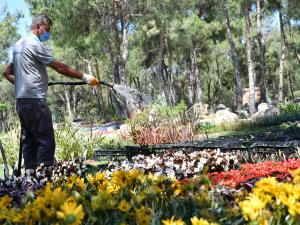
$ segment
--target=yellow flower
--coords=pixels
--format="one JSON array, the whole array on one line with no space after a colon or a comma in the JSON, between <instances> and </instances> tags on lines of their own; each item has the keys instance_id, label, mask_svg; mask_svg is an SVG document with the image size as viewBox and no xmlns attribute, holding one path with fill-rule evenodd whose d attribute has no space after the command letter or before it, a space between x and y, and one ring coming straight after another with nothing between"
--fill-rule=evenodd
<instances>
[{"instance_id":1,"label":"yellow flower","mask_svg":"<svg viewBox=\"0 0 300 225\"><path fill-rule=\"evenodd\" d=\"M0 211L0 224L4 223L3 222L8 220L10 214L10 210L8 209L3 209L1 210Z\"/></svg>"},{"instance_id":2,"label":"yellow flower","mask_svg":"<svg viewBox=\"0 0 300 225\"><path fill-rule=\"evenodd\" d=\"M242 209L243 214L246 220L250 219L252 221L256 220L258 217L262 212L262 211L266 205L266 202L265 202L256 195L252 194L247 199L240 203L240 205Z\"/></svg>"},{"instance_id":3,"label":"yellow flower","mask_svg":"<svg viewBox=\"0 0 300 225\"><path fill-rule=\"evenodd\" d=\"M139 209L136 209L136 218L138 225L149 225L151 221L151 213L150 209L147 208L143 206Z\"/></svg>"},{"instance_id":4,"label":"yellow flower","mask_svg":"<svg viewBox=\"0 0 300 225\"><path fill-rule=\"evenodd\" d=\"M127 203L125 199L122 199L118 206L118 209L123 212L127 212L130 208L130 204Z\"/></svg>"},{"instance_id":5,"label":"yellow flower","mask_svg":"<svg viewBox=\"0 0 300 225\"><path fill-rule=\"evenodd\" d=\"M48 218L50 218L52 214L52 210L50 210L51 206L50 204L51 202L50 195L48 192L47 196L38 196L35 202L34 201L35 206L35 210L41 213L44 213L43 220L48 220Z\"/></svg>"},{"instance_id":6,"label":"yellow flower","mask_svg":"<svg viewBox=\"0 0 300 225\"><path fill-rule=\"evenodd\" d=\"M95 177L95 181L100 182L107 180L106 175L106 173L104 172L99 172L97 173L96 173Z\"/></svg>"},{"instance_id":7,"label":"yellow flower","mask_svg":"<svg viewBox=\"0 0 300 225\"><path fill-rule=\"evenodd\" d=\"M115 171L112 175L111 182L111 183L116 185L122 188L127 186L128 184L128 173L124 171L120 170Z\"/></svg>"},{"instance_id":8,"label":"yellow flower","mask_svg":"<svg viewBox=\"0 0 300 225\"><path fill-rule=\"evenodd\" d=\"M89 174L87 178L89 183L93 185L95 188L99 189L99 191L103 189L105 185L108 181L108 179L106 177L106 173L104 172L99 172L95 174L95 176L90 175Z\"/></svg>"},{"instance_id":9,"label":"yellow flower","mask_svg":"<svg viewBox=\"0 0 300 225\"><path fill-rule=\"evenodd\" d=\"M216 223L210 223L207 221L201 218L199 219L196 217L192 217L194 218L191 218L192 225L219 225Z\"/></svg>"},{"instance_id":10,"label":"yellow flower","mask_svg":"<svg viewBox=\"0 0 300 225\"><path fill-rule=\"evenodd\" d=\"M95 211L104 211L114 209L115 205L116 205L115 202L114 198L108 193L104 191L100 191L96 196L92 197L91 204L92 210Z\"/></svg>"},{"instance_id":11,"label":"yellow flower","mask_svg":"<svg viewBox=\"0 0 300 225\"><path fill-rule=\"evenodd\" d=\"M61 190L61 188L58 188L54 190L51 196L51 205L56 208L59 208L61 204L62 204L66 201L67 197L67 193Z\"/></svg>"},{"instance_id":12,"label":"yellow flower","mask_svg":"<svg viewBox=\"0 0 300 225\"><path fill-rule=\"evenodd\" d=\"M7 207L11 205L12 198L7 195L6 195L0 199L0 210L6 209Z\"/></svg>"},{"instance_id":13,"label":"yellow flower","mask_svg":"<svg viewBox=\"0 0 300 225\"><path fill-rule=\"evenodd\" d=\"M177 220L174 219L174 215L171 219L167 220L162 220L163 225L185 225L185 224L181 219Z\"/></svg>"},{"instance_id":14,"label":"yellow flower","mask_svg":"<svg viewBox=\"0 0 300 225\"><path fill-rule=\"evenodd\" d=\"M87 177L87 181L92 184L96 183L95 182L95 178L92 174L88 174Z\"/></svg>"},{"instance_id":15,"label":"yellow flower","mask_svg":"<svg viewBox=\"0 0 300 225\"><path fill-rule=\"evenodd\" d=\"M132 183L133 181L140 180L142 183L145 179L143 173L141 171L137 169L133 169L128 172L128 177L129 183Z\"/></svg>"},{"instance_id":16,"label":"yellow flower","mask_svg":"<svg viewBox=\"0 0 300 225\"><path fill-rule=\"evenodd\" d=\"M78 177L77 175L73 175L71 176L67 179L66 183L69 188L72 188Z\"/></svg>"},{"instance_id":17,"label":"yellow flower","mask_svg":"<svg viewBox=\"0 0 300 225\"><path fill-rule=\"evenodd\" d=\"M67 201L60 207L60 211L57 211L56 214L57 218L64 221L66 224L77 225L81 224L84 217L84 213L82 205L77 205L77 203L73 201Z\"/></svg>"},{"instance_id":18,"label":"yellow flower","mask_svg":"<svg viewBox=\"0 0 300 225\"><path fill-rule=\"evenodd\" d=\"M30 202L26 204L26 205L23 209L21 213L24 219L23 223L27 225L33 225L37 222L40 222L41 220L41 218L39 210L37 210L34 204Z\"/></svg>"},{"instance_id":19,"label":"yellow flower","mask_svg":"<svg viewBox=\"0 0 300 225\"><path fill-rule=\"evenodd\" d=\"M110 182L110 183L107 184L106 189L107 193L116 193L120 190L120 186L118 184ZM101 191L101 190L100 186L98 190Z\"/></svg>"},{"instance_id":20,"label":"yellow flower","mask_svg":"<svg viewBox=\"0 0 300 225\"><path fill-rule=\"evenodd\" d=\"M293 179L295 183L298 183L299 185L300 181L300 168L296 169L298 170L289 171L290 173L294 175L294 179Z\"/></svg>"},{"instance_id":21,"label":"yellow flower","mask_svg":"<svg viewBox=\"0 0 300 225\"><path fill-rule=\"evenodd\" d=\"M147 180L148 179L155 182L158 180L159 180L160 177L151 173L150 172L147 176Z\"/></svg>"},{"instance_id":22,"label":"yellow flower","mask_svg":"<svg viewBox=\"0 0 300 225\"><path fill-rule=\"evenodd\" d=\"M77 178L75 181L75 182L79 188L81 190L85 190L86 186L84 182L84 178Z\"/></svg>"},{"instance_id":23,"label":"yellow flower","mask_svg":"<svg viewBox=\"0 0 300 225\"><path fill-rule=\"evenodd\" d=\"M9 218L6 219L8 220L12 223L20 223L24 221L24 218L22 213L20 213L20 211L14 208L12 208L9 215Z\"/></svg>"},{"instance_id":24,"label":"yellow flower","mask_svg":"<svg viewBox=\"0 0 300 225\"><path fill-rule=\"evenodd\" d=\"M182 192L182 190L181 185L179 181L177 181L173 183L172 186L172 187L174 191L174 195L177 196L181 194Z\"/></svg>"}]
</instances>

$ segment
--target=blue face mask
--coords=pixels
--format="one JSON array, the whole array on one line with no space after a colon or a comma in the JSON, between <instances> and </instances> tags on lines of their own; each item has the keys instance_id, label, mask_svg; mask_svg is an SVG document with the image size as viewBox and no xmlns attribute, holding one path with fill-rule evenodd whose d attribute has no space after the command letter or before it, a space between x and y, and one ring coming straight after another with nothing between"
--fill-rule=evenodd
<instances>
[{"instance_id":1,"label":"blue face mask","mask_svg":"<svg viewBox=\"0 0 300 225\"><path fill-rule=\"evenodd\" d=\"M42 42L43 42L47 41L50 37L50 34L52 33L45 31L44 33L39 36L39 40Z\"/></svg>"}]
</instances>

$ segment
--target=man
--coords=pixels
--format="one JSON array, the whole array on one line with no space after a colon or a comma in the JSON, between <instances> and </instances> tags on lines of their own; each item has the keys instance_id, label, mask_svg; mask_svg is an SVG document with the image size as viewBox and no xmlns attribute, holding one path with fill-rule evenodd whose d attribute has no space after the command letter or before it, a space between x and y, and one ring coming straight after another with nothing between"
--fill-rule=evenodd
<instances>
[{"instance_id":1,"label":"man","mask_svg":"<svg viewBox=\"0 0 300 225\"><path fill-rule=\"evenodd\" d=\"M33 19L31 27L31 33L27 36L20 39L15 45L13 51L13 55L3 74L10 83L15 84L16 100L16 107L18 115L20 119L21 127L21 143L24 160L25 169L36 169L37 166L42 163L46 166L52 166L54 161L55 145L54 133L51 115L46 99L48 84L48 77L46 67L47 65L59 73L66 76L81 79L91 86L98 85L99 81L93 76L75 70L53 58L42 42L49 40L52 23L52 21L46 14L40 14Z\"/></svg>"}]
</instances>

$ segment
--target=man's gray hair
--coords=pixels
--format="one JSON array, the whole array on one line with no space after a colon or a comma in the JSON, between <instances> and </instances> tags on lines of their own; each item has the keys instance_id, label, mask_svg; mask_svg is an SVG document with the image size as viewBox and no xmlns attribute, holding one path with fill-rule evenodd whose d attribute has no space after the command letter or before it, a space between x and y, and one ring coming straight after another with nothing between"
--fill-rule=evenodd
<instances>
[{"instance_id":1,"label":"man's gray hair","mask_svg":"<svg viewBox=\"0 0 300 225\"><path fill-rule=\"evenodd\" d=\"M42 25L46 23L49 23L49 25L52 25L52 20L45 14L38 14L37 16L33 18L31 26L31 30L36 29L34 28L38 25Z\"/></svg>"}]
</instances>

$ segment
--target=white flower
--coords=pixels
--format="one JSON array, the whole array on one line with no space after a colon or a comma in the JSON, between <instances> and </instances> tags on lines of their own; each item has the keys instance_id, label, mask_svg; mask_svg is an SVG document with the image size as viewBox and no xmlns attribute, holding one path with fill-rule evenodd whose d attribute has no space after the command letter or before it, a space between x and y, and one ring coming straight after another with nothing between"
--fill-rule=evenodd
<instances>
[{"instance_id":1,"label":"white flower","mask_svg":"<svg viewBox=\"0 0 300 225\"><path fill-rule=\"evenodd\" d=\"M219 157L218 157L216 161L217 166L218 165L222 163L221 162L223 161L223 158Z\"/></svg>"}]
</instances>

